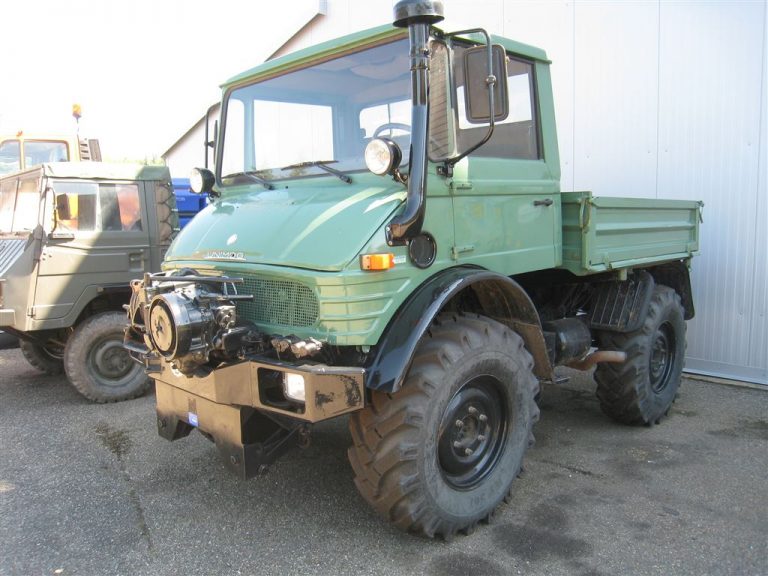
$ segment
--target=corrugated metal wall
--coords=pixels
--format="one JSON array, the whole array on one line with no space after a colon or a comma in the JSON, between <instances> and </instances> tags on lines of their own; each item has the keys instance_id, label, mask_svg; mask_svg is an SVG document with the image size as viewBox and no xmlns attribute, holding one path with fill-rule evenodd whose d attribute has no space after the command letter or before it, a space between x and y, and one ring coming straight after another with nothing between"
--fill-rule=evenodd
<instances>
[{"instance_id":1,"label":"corrugated metal wall","mask_svg":"<svg viewBox=\"0 0 768 576\"><path fill-rule=\"evenodd\" d=\"M767 153L766 106L766 34L768 19L765 1L704 1L586 2L487 0L446 0L446 29L479 25L502 35L545 48L551 58L563 173L562 190L592 189L598 195L630 196L705 200L701 256L694 261L693 281L698 316L689 324L687 370L768 384L768 248ZM285 48L290 50L391 20L392 0L328 0L328 16L316 20Z\"/></svg>"}]
</instances>

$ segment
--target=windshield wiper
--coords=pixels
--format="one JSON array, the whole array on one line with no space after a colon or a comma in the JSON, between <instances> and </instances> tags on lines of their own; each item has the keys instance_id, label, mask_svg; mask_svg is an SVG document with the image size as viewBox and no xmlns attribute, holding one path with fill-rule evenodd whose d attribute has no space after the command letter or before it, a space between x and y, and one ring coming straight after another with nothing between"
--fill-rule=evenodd
<instances>
[{"instance_id":1,"label":"windshield wiper","mask_svg":"<svg viewBox=\"0 0 768 576\"><path fill-rule=\"evenodd\" d=\"M310 161L302 162L282 167L281 170L309 167L318 167L326 172L336 176L345 183L352 184L352 178L340 171L328 166L328 164L334 163L338 160L324 160L322 161Z\"/></svg>"},{"instance_id":2,"label":"windshield wiper","mask_svg":"<svg viewBox=\"0 0 768 576\"><path fill-rule=\"evenodd\" d=\"M275 186L267 180L260 177L256 175L256 171L243 171L241 172L232 173L222 177L222 179L229 178L234 178L240 176L244 176L249 178L255 182L260 184L269 190L273 190Z\"/></svg>"}]
</instances>

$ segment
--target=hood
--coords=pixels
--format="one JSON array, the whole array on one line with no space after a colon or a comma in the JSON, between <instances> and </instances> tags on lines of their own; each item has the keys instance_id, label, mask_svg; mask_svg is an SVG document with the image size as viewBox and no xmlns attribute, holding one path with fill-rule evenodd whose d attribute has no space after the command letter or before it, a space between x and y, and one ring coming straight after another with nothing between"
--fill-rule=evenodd
<instances>
[{"instance_id":1,"label":"hood","mask_svg":"<svg viewBox=\"0 0 768 576\"><path fill-rule=\"evenodd\" d=\"M331 185L302 181L300 186L290 185L283 189L250 191L228 195L217 200L194 217L177 236L165 257L165 262L177 262L189 260L213 262L248 262L329 271L342 270L362 249L376 231L389 220L405 198L405 189L387 181L379 185L349 184Z\"/></svg>"}]
</instances>

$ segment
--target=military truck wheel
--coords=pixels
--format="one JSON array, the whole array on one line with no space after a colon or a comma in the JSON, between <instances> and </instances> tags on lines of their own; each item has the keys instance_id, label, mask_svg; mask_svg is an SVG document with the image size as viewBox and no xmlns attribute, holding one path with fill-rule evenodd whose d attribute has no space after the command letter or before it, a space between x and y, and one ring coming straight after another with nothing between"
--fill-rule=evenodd
<instances>
[{"instance_id":1,"label":"military truck wheel","mask_svg":"<svg viewBox=\"0 0 768 576\"><path fill-rule=\"evenodd\" d=\"M23 340L19 340L19 346L22 354L29 364L43 373L50 375L57 375L62 374L64 370L63 361L63 351L60 347L52 346L44 346Z\"/></svg>"},{"instance_id":2,"label":"military truck wheel","mask_svg":"<svg viewBox=\"0 0 768 576\"><path fill-rule=\"evenodd\" d=\"M602 349L626 351L628 357L625 363L618 364L610 363L598 364L595 374L597 393L603 412L613 419L625 424L654 424L667 414L677 395L684 361L686 328L683 308L678 294L669 287L657 285L654 290L646 318L638 330L628 333L602 332L597 336Z\"/></svg>"},{"instance_id":3,"label":"military truck wheel","mask_svg":"<svg viewBox=\"0 0 768 576\"><path fill-rule=\"evenodd\" d=\"M121 401L142 395L149 387L150 381L141 365L133 361L122 345L126 318L124 313L113 311L98 314L88 319L76 327L73 334L68 341L64 353L64 364L67 376L76 389L88 399L100 403Z\"/></svg>"},{"instance_id":4,"label":"military truck wheel","mask_svg":"<svg viewBox=\"0 0 768 576\"><path fill-rule=\"evenodd\" d=\"M511 484L520 471L525 450L533 443L532 427L540 414L534 400L539 383L532 373L533 362L520 337L502 324L481 316L443 314L438 317L420 343L403 386L397 393L372 392L372 403L349 419L353 445L348 452L359 493L383 516L405 531L450 537L458 531L469 533L480 520L488 519L509 492Z\"/></svg>"}]
</instances>

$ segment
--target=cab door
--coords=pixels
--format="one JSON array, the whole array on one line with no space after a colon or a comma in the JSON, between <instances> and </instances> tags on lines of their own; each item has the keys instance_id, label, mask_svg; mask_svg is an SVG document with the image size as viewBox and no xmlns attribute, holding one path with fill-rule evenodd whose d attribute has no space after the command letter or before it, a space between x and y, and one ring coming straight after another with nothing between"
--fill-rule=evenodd
<instances>
[{"instance_id":1,"label":"cab door","mask_svg":"<svg viewBox=\"0 0 768 576\"><path fill-rule=\"evenodd\" d=\"M40 257L34 307L31 312L35 320L67 319L62 325L70 323L86 303L102 293L116 290L127 291L129 280L141 276L148 264L150 247L146 207L141 201L143 183L130 181L89 181L60 179L50 182L58 213L55 227L48 235Z\"/></svg>"},{"instance_id":2,"label":"cab door","mask_svg":"<svg viewBox=\"0 0 768 576\"><path fill-rule=\"evenodd\" d=\"M454 208L455 237L454 258L461 263L473 264L508 275L554 267L560 263L560 213L559 174L553 173L544 158L540 108L537 101L535 66L534 62L507 53L505 62L508 105L505 116L496 120L492 138L454 166L451 184ZM484 138L489 128L488 123L470 121L466 112L463 67L455 66L456 133L458 151L467 150ZM456 46L454 60L462 61L462 47Z\"/></svg>"}]
</instances>

